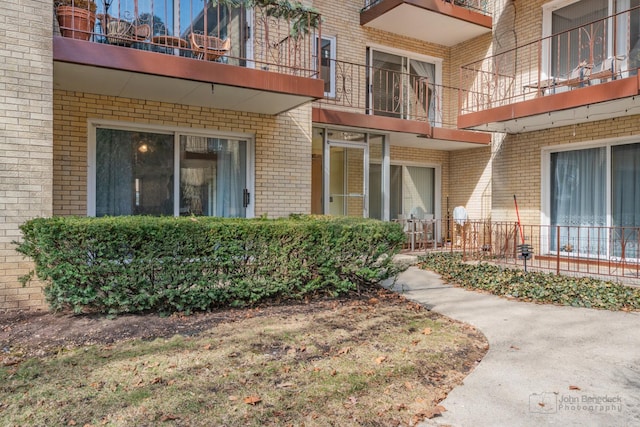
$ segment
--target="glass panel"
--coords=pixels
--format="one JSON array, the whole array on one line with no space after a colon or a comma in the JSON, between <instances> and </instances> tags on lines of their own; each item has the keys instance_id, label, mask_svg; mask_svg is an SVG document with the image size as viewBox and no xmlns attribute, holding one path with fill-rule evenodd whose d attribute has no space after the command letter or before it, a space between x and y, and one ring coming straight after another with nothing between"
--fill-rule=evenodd
<instances>
[{"instance_id":1,"label":"glass panel","mask_svg":"<svg viewBox=\"0 0 640 427\"><path fill-rule=\"evenodd\" d=\"M551 54L552 76L568 76L582 61L586 64L598 64L607 58L608 22L604 21L597 21L608 17L608 0L582 0L554 11L552 15L552 34L559 34L551 38Z\"/></svg>"},{"instance_id":2,"label":"glass panel","mask_svg":"<svg viewBox=\"0 0 640 427\"><path fill-rule=\"evenodd\" d=\"M246 211L243 201L244 190L246 189L246 141L182 135L180 139L180 215L198 215L228 217L246 217Z\"/></svg>"},{"instance_id":3,"label":"glass panel","mask_svg":"<svg viewBox=\"0 0 640 427\"><path fill-rule=\"evenodd\" d=\"M402 174L402 166L396 165L390 165L390 219L398 219L403 212L402 201Z\"/></svg>"},{"instance_id":4,"label":"glass panel","mask_svg":"<svg viewBox=\"0 0 640 427\"><path fill-rule=\"evenodd\" d=\"M145 214L150 215L173 215L174 198L173 194L174 156L173 136L170 135L97 128L96 136L96 216Z\"/></svg>"},{"instance_id":5,"label":"glass panel","mask_svg":"<svg viewBox=\"0 0 640 427\"><path fill-rule=\"evenodd\" d=\"M383 205L384 201L383 188L383 173L381 163L383 159L383 145L384 137L381 135L369 135L369 157L370 161L369 168L369 218L383 219Z\"/></svg>"},{"instance_id":6,"label":"glass panel","mask_svg":"<svg viewBox=\"0 0 640 427\"><path fill-rule=\"evenodd\" d=\"M435 126L436 110L436 100L432 95L435 82L435 64L414 60L410 60L410 86L408 91L409 97L409 102L408 109L410 112L410 118L414 120L424 120L428 119L432 126Z\"/></svg>"},{"instance_id":7,"label":"glass panel","mask_svg":"<svg viewBox=\"0 0 640 427\"><path fill-rule=\"evenodd\" d=\"M435 172L434 168L405 166L406 173L403 178L403 204L405 217L412 217L420 219L424 219L426 215L434 215L434 184Z\"/></svg>"},{"instance_id":8,"label":"glass panel","mask_svg":"<svg viewBox=\"0 0 640 427\"><path fill-rule=\"evenodd\" d=\"M323 38L321 40L321 64L320 77L324 82L324 88L325 96L331 97L335 96L335 61L334 54L333 39Z\"/></svg>"},{"instance_id":9,"label":"glass panel","mask_svg":"<svg viewBox=\"0 0 640 427\"><path fill-rule=\"evenodd\" d=\"M606 236L602 229L606 224L606 151L604 147L590 149L560 152L551 154L551 223L552 227L551 238L552 243L551 249L582 254L603 255L607 252ZM560 242L557 242L557 231L554 226L569 226L560 228Z\"/></svg>"},{"instance_id":10,"label":"glass panel","mask_svg":"<svg viewBox=\"0 0 640 427\"><path fill-rule=\"evenodd\" d=\"M362 217L364 212L364 181L363 177L364 161L364 148L353 148L337 146L330 147L330 199L329 214L339 216L351 216Z\"/></svg>"},{"instance_id":11,"label":"glass panel","mask_svg":"<svg viewBox=\"0 0 640 427\"><path fill-rule=\"evenodd\" d=\"M403 111L403 95L402 91L403 85L404 58L400 56L382 52L373 51L372 56L372 86L371 107L374 115L394 117L402 117Z\"/></svg>"},{"instance_id":12,"label":"glass panel","mask_svg":"<svg viewBox=\"0 0 640 427\"><path fill-rule=\"evenodd\" d=\"M612 236L612 255L621 257L639 258L638 247L640 240L640 234L637 227L640 227L640 143L623 145L613 146L611 150L612 164L612 216L614 229Z\"/></svg>"},{"instance_id":13,"label":"glass panel","mask_svg":"<svg viewBox=\"0 0 640 427\"><path fill-rule=\"evenodd\" d=\"M312 148L311 169L312 173L311 196L311 213L320 215L324 213L323 206L323 199L324 195L323 190L323 136L324 130L316 128L313 128L312 141Z\"/></svg>"}]
</instances>

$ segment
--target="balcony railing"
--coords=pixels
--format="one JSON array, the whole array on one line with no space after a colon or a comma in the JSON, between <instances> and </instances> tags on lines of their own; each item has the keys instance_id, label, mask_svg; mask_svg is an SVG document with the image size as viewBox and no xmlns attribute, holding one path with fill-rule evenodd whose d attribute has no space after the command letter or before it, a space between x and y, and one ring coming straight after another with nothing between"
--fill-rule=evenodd
<instances>
[{"instance_id":1,"label":"balcony railing","mask_svg":"<svg viewBox=\"0 0 640 427\"><path fill-rule=\"evenodd\" d=\"M305 77L316 77L318 68L315 44L321 34L321 16L314 10L302 7L291 11L277 11L280 1L265 2L265 7L244 8L239 1L237 7L203 0L155 0L151 2L133 0L105 0L96 6L84 0L63 0L77 9L82 9L83 15L70 17L68 8L60 7L62 0L56 7L60 31L63 36L165 54L218 62Z\"/></svg>"},{"instance_id":2,"label":"balcony railing","mask_svg":"<svg viewBox=\"0 0 640 427\"><path fill-rule=\"evenodd\" d=\"M523 242L531 247L533 252L532 258L527 260L527 269L577 276L592 276L607 279L622 279L631 283L640 284L640 227L573 226L557 225L520 225L516 222L417 220L418 226L404 226L407 233L407 249L417 251L444 250L449 251L461 251L467 260L479 259L504 265L524 267L519 247Z\"/></svg>"},{"instance_id":3,"label":"balcony railing","mask_svg":"<svg viewBox=\"0 0 640 427\"><path fill-rule=\"evenodd\" d=\"M434 84L425 76L342 61L322 59L320 74L325 83L325 98L317 101L317 105L338 110L417 121L429 122L431 126L455 128L457 111L454 102L458 95L457 89Z\"/></svg>"},{"instance_id":4,"label":"balcony railing","mask_svg":"<svg viewBox=\"0 0 640 427\"><path fill-rule=\"evenodd\" d=\"M477 112L540 97L636 75L640 62L640 44L638 24L639 6L626 11L520 46L461 67L461 91L460 114Z\"/></svg>"},{"instance_id":5,"label":"balcony railing","mask_svg":"<svg viewBox=\"0 0 640 427\"><path fill-rule=\"evenodd\" d=\"M489 7L489 0L437 0L446 3L451 3L455 5L486 15L491 15L491 11ZM365 0L365 4L362 11L365 11L369 9L383 1L384 0Z\"/></svg>"}]
</instances>

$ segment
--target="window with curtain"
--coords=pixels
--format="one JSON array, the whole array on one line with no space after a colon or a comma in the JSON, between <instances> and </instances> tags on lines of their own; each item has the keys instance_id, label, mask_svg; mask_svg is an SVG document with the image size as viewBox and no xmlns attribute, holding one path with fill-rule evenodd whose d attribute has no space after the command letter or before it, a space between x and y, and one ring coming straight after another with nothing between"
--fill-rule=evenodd
<instances>
[{"instance_id":1,"label":"window with curtain","mask_svg":"<svg viewBox=\"0 0 640 427\"><path fill-rule=\"evenodd\" d=\"M96 133L96 216L115 215L134 215L138 214L155 215L173 215L173 185L174 167L173 162L174 144L172 135L97 128Z\"/></svg>"},{"instance_id":2,"label":"window with curtain","mask_svg":"<svg viewBox=\"0 0 640 427\"><path fill-rule=\"evenodd\" d=\"M556 230L556 226L560 226L560 242L557 241L557 232L552 232L552 249L583 254L599 255L606 251L606 242L598 241L597 236L604 231L598 228L606 226L606 151L604 147L599 148L551 153L551 220L552 230ZM607 237L601 234L600 239Z\"/></svg>"},{"instance_id":3,"label":"window with curtain","mask_svg":"<svg viewBox=\"0 0 640 427\"><path fill-rule=\"evenodd\" d=\"M248 186L248 141L236 139L186 135L179 135L179 145L176 145L176 134L101 128L97 128L95 143L95 215L174 215L177 211L181 215L195 215L229 217L245 217L250 200ZM177 158L174 154L176 147L179 151ZM90 215L93 201L90 196ZM177 184L179 191L173 191Z\"/></svg>"},{"instance_id":4,"label":"window with curtain","mask_svg":"<svg viewBox=\"0 0 640 427\"><path fill-rule=\"evenodd\" d=\"M370 101L370 108L373 114L384 116L415 120L428 120L434 125L436 120L436 99L432 96L436 77L435 64L403 56L371 49L370 53L372 64L370 80L372 91Z\"/></svg>"},{"instance_id":5,"label":"window with curtain","mask_svg":"<svg viewBox=\"0 0 640 427\"><path fill-rule=\"evenodd\" d=\"M577 255L604 256L608 255L616 257L639 258L640 233L637 231L640 226L640 143L632 143L552 153L550 157L551 180L550 192L551 214L551 249L563 252L572 252ZM610 169L610 186L607 187L607 169Z\"/></svg>"},{"instance_id":6,"label":"window with curtain","mask_svg":"<svg viewBox=\"0 0 640 427\"><path fill-rule=\"evenodd\" d=\"M589 64L601 63L607 56L607 43L609 35L608 22L604 21L595 22L608 16L609 0L581 0L553 11L551 17L551 31L554 36L551 39L550 59L551 69L551 75L560 76L568 75L583 61Z\"/></svg>"},{"instance_id":7,"label":"window with curtain","mask_svg":"<svg viewBox=\"0 0 640 427\"><path fill-rule=\"evenodd\" d=\"M612 251L614 256L638 258L638 246L640 242L640 236L636 227L640 227L640 144L615 145L611 148L612 216L613 235L612 240Z\"/></svg>"}]
</instances>

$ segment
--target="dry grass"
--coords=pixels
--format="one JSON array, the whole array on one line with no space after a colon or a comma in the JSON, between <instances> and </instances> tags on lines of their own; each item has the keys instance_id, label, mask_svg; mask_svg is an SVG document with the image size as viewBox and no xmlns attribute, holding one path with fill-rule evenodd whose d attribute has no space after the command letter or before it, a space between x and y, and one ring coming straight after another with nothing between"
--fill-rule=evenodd
<instances>
[{"instance_id":1,"label":"dry grass","mask_svg":"<svg viewBox=\"0 0 640 427\"><path fill-rule=\"evenodd\" d=\"M139 426L144 425L191 426L373 426L410 425L438 413L437 404L473 367L487 350L486 340L474 329L431 313L393 294L382 291L374 297L326 304L290 314L277 313L221 324L195 336L180 336L150 341L134 340L105 345L84 346L42 358L28 358L16 365L0 367L0 425L77 425Z\"/></svg>"}]
</instances>

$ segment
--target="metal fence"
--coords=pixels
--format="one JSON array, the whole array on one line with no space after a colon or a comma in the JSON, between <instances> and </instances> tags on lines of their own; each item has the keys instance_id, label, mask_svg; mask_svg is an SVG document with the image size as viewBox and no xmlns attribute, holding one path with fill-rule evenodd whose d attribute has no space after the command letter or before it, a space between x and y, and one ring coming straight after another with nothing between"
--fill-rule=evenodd
<instances>
[{"instance_id":1,"label":"metal fence","mask_svg":"<svg viewBox=\"0 0 640 427\"><path fill-rule=\"evenodd\" d=\"M404 226L407 237L406 250L411 251L413 241L413 253L423 253L431 251L454 251L461 252L465 260L482 260L508 266L521 267L525 266L520 245L525 244L532 248L533 256L525 261L529 270L576 276L588 276L611 280L617 280L640 285L640 227L573 226L559 225L520 225L516 222L433 220L418 220L419 226Z\"/></svg>"}]
</instances>

